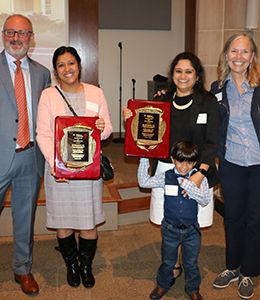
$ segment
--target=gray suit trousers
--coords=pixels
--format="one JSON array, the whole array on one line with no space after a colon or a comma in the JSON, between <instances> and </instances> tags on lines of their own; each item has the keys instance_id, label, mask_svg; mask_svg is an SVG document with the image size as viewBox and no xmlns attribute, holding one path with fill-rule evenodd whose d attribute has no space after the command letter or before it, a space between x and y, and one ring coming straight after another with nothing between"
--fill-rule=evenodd
<instances>
[{"instance_id":1,"label":"gray suit trousers","mask_svg":"<svg viewBox=\"0 0 260 300\"><path fill-rule=\"evenodd\" d=\"M13 255L13 271L20 275L31 273L32 263L33 229L37 198L40 185L40 177L37 171L35 148L34 147L19 153L15 153L12 163L9 170L4 176L0 176L0 208L3 206L6 192L9 186L11 186L12 192L11 201L11 205L13 224L14 252Z\"/></svg>"}]
</instances>

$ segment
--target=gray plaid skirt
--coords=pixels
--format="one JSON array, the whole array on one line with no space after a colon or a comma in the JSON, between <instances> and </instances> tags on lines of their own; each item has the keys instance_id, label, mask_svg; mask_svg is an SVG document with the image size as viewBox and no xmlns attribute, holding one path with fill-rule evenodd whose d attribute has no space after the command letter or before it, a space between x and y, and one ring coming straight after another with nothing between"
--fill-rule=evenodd
<instances>
[{"instance_id":1,"label":"gray plaid skirt","mask_svg":"<svg viewBox=\"0 0 260 300\"><path fill-rule=\"evenodd\" d=\"M105 219L102 201L103 185L102 179L96 180L71 180L67 183L56 182L51 174L51 170L49 165L46 161L45 166L45 170L44 183L46 199L47 223L47 228L62 229L68 229L89 230L94 228L98 224L102 223Z\"/></svg>"}]
</instances>

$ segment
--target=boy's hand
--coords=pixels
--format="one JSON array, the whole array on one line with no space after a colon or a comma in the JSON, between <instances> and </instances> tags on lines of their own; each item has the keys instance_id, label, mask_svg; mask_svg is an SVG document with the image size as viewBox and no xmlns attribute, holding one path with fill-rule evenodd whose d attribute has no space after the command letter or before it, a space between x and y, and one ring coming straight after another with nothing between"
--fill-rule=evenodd
<instances>
[{"instance_id":1,"label":"boy's hand","mask_svg":"<svg viewBox=\"0 0 260 300\"><path fill-rule=\"evenodd\" d=\"M185 198L189 197L188 193L185 189L184 191L183 189L182 194Z\"/></svg>"}]
</instances>

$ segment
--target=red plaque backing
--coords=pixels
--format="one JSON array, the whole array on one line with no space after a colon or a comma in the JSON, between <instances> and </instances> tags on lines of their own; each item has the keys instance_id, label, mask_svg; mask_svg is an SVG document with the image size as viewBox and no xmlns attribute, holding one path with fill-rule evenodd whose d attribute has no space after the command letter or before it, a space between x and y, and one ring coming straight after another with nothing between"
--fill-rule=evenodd
<instances>
[{"instance_id":1,"label":"red plaque backing","mask_svg":"<svg viewBox=\"0 0 260 300\"><path fill-rule=\"evenodd\" d=\"M78 117L60 116L55 118L55 148L54 167L56 178L77 179L96 179L100 178L100 130L96 128L95 122L98 117Z\"/></svg>"},{"instance_id":2,"label":"red plaque backing","mask_svg":"<svg viewBox=\"0 0 260 300\"><path fill-rule=\"evenodd\" d=\"M170 109L171 105L169 102L155 101L133 99L129 99L127 106L132 112L133 116L126 120L126 124L124 152L128 156L133 156L153 158L168 158L169 156L170 123Z\"/></svg>"}]
</instances>

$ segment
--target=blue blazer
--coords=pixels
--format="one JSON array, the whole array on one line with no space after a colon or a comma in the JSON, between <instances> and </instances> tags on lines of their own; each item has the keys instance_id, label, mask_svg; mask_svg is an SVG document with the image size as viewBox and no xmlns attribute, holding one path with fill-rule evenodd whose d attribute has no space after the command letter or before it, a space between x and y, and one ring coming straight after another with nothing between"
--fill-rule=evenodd
<instances>
[{"instance_id":1,"label":"blue blazer","mask_svg":"<svg viewBox=\"0 0 260 300\"><path fill-rule=\"evenodd\" d=\"M12 162L15 152L18 127L18 114L13 84L11 76L4 51L0 52L0 144L0 176L4 176L8 170ZM39 99L42 91L44 89L50 85L51 81L50 73L48 69L35 61L29 58L29 67L31 83L33 124L34 132L34 142L36 142L35 136L36 128L37 108ZM43 175L44 167L44 159L36 143L36 145L35 158L37 162L37 168L39 175Z\"/></svg>"}]
</instances>

